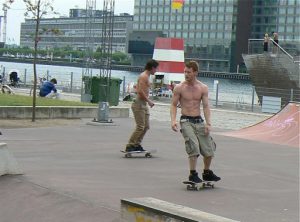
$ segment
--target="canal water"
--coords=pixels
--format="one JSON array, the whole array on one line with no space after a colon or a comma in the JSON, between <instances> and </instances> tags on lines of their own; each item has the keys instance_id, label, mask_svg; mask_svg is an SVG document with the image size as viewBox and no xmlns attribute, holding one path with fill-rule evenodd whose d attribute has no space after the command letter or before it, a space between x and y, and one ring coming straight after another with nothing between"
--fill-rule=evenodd
<instances>
[{"instance_id":1,"label":"canal water","mask_svg":"<svg viewBox=\"0 0 300 222\"><path fill-rule=\"evenodd\" d=\"M225 101L237 103L246 103L250 104L252 101L253 87L250 81L244 80L218 79L214 78L198 77L202 82L208 85L210 92L210 99L215 99L218 94L218 101ZM73 67L63 66L41 65L37 64L37 69L38 77L44 77L49 79L54 78L58 79L58 85L66 87L70 86L72 80L72 86L75 88L80 88L82 76L86 71L84 68ZM31 83L33 76L33 65L31 64L8 62L0 62L0 73L2 74L4 69L7 74L10 70L15 69L19 70L20 76L19 75L20 80L27 83ZM139 73L127 71L111 70L111 76L117 78L123 79L125 76L125 84L132 82L136 82ZM99 69L91 69L92 76L96 76L100 73ZM124 86L122 82L121 87ZM255 102L257 100L255 97ZM218 83L218 88L217 85L217 81Z\"/></svg>"}]
</instances>

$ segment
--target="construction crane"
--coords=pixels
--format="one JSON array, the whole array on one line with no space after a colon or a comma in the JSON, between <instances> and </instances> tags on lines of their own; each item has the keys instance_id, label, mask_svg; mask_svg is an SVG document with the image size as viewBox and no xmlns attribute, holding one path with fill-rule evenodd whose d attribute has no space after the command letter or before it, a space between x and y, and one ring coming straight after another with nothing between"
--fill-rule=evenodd
<instances>
[{"instance_id":1,"label":"construction crane","mask_svg":"<svg viewBox=\"0 0 300 222\"><path fill-rule=\"evenodd\" d=\"M4 45L6 41L7 25L7 12L10 7L10 3L11 4L15 1L13 0L8 0L1 6L3 6L2 9L4 13L4 15L0 17L0 35L1 33L1 21L3 17L3 28L2 32L3 36L2 38ZM0 36L0 42L1 40L1 34Z\"/></svg>"}]
</instances>

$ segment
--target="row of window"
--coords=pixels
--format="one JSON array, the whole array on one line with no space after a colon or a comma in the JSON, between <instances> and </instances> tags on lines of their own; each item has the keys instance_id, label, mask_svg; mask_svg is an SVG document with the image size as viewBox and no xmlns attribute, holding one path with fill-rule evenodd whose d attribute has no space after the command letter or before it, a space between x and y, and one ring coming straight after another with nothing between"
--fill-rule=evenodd
<instances>
[{"instance_id":1,"label":"row of window","mask_svg":"<svg viewBox=\"0 0 300 222\"><path fill-rule=\"evenodd\" d=\"M232 4L235 2L237 2L237 0L185 0L184 3L184 5L188 6L191 5L202 5L219 4ZM136 0L135 2L135 6L146 6L159 5L163 6L168 5L170 4L170 0Z\"/></svg>"},{"instance_id":2,"label":"row of window","mask_svg":"<svg viewBox=\"0 0 300 222\"><path fill-rule=\"evenodd\" d=\"M263 15L285 15L287 14L292 15L299 14L300 12L300 8L298 7L280 7L278 11L278 7L268 7L264 8L258 7L254 7L254 14Z\"/></svg>"},{"instance_id":3,"label":"row of window","mask_svg":"<svg viewBox=\"0 0 300 222\"><path fill-rule=\"evenodd\" d=\"M43 37L42 40L44 42L71 42L69 43L78 42L85 42L86 38L84 37ZM121 43L126 44L126 38L112 38L112 42L115 43ZM26 36L21 36L21 41L32 41L32 36L28 36L24 35ZM102 42L102 38L100 37L95 37L94 39L93 37L93 42Z\"/></svg>"},{"instance_id":4,"label":"row of window","mask_svg":"<svg viewBox=\"0 0 300 222\"><path fill-rule=\"evenodd\" d=\"M180 22L184 21L191 22L195 21L199 22L204 21L214 21L212 22L221 21L228 21L226 22L236 21L236 17L231 14L208 14L204 15L198 14L188 14L186 15L170 16L170 15L165 16L163 15L147 15L137 16L139 15L134 16L134 21L142 21L140 22L149 21L160 21L158 22L165 21L169 21L171 16L171 22L172 21L176 21Z\"/></svg>"},{"instance_id":5,"label":"row of window","mask_svg":"<svg viewBox=\"0 0 300 222\"><path fill-rule=\"evenodd\" d=\"M271 24L277 23L277 21L281 24L295 24L300 25L300 17L298 16L291 16L271 17L263 16L259 17L255 16L253 20L254 20L255 23L262 24L263 23L268 24L272 23Z\"/></svg>"},{"instance_id":6,"label":"row of window","mask_svg":"<svg viewBox=\"0 0 300 222\"><path fill-rule=\"evenodd\" d=\"M153 23L134 23L133 28L135 30L144 30L142 29L150 30L148 29L157 30L162 30L171 29L180 30L182 29L187 31L193 31L195 30L200 31L207 30L216 31L220 31L228 33L232 33L230 32L235 29L236 26L231 23L183 23L185 24L179 23L170 23L172 24L166 23L157 23L159 24Z\"/></svg>"},{"instance_id":7,"label":"row of window","mask_svg":"<svg viewBox=\"0 0 300 222\"><path fill-rule=\"evenodd\" d=\"M151 13L174 13L178 14L195 13L202 13L200 12L207 13L211 13L211 12L215 13L219 12L220 13L225 13L225 12L229 13L233 13L235 9L232 5L230 6L207 6L201 7L198 5L196 5L192 7L184 7L180 10L177 11L173 10L169 7L164 6L164 7L159 6L143 7L137 7L137 5L134 9L134 13L135 15L140 14Z\"/></svg>"}]
</instances>

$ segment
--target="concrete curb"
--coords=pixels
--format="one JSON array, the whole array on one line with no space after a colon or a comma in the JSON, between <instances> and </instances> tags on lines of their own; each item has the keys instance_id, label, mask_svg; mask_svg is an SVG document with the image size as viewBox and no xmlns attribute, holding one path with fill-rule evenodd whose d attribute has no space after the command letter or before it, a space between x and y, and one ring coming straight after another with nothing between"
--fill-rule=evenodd
<instances>
[{"instance_id":1,"label":"concrete curb","mask_svg":"<svg viewBox=\"0 0 300 222\"><path fill-rule=\"evenodd\" d=\"M212 214L180 205L175 204L149 197L143 198L121 199L121 222L140 221L152 221L152 219L158 220L164 222L170 221L179 222L183 221L188 222L239 222L234 220L233 220Z\"/></svg>"},{"instance_id":2,"label":"concrete curb","mask_svg":"<svg viewBox=\"0 0 300 222\"><path fill-rule=\"evenodd\" d=\"M39 119L65 118L67 119L78 118L93 118L97 117L98 107L85 107L77 106L79 107L69 106L37 106L36 109L36 118ZM27 119L32 117L32 106L0 106L0 119ZM129 117L129 107L109 107L109 118L125 118Z\"/></svg>"}]
</instances>

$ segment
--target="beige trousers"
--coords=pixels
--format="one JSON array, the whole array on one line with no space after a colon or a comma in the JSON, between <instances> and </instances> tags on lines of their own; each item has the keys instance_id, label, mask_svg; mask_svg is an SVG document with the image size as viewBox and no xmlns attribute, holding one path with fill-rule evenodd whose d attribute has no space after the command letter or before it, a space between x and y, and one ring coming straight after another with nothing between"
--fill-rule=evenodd
<instances>
[{"instance_id":1,"label":"beige trousers","mask_svg":"<svg viewBox=\"0 0 300 222\"><path fill-rule=\"evenodd\" d=\"M150 117L149 109L145 100L136 99L132 104L131 108L135 119L136 127L130 138L126 147L139 146L141 143L147 131L150 128L149 123L149 115Z\"/></svg>"}]
</instances>

